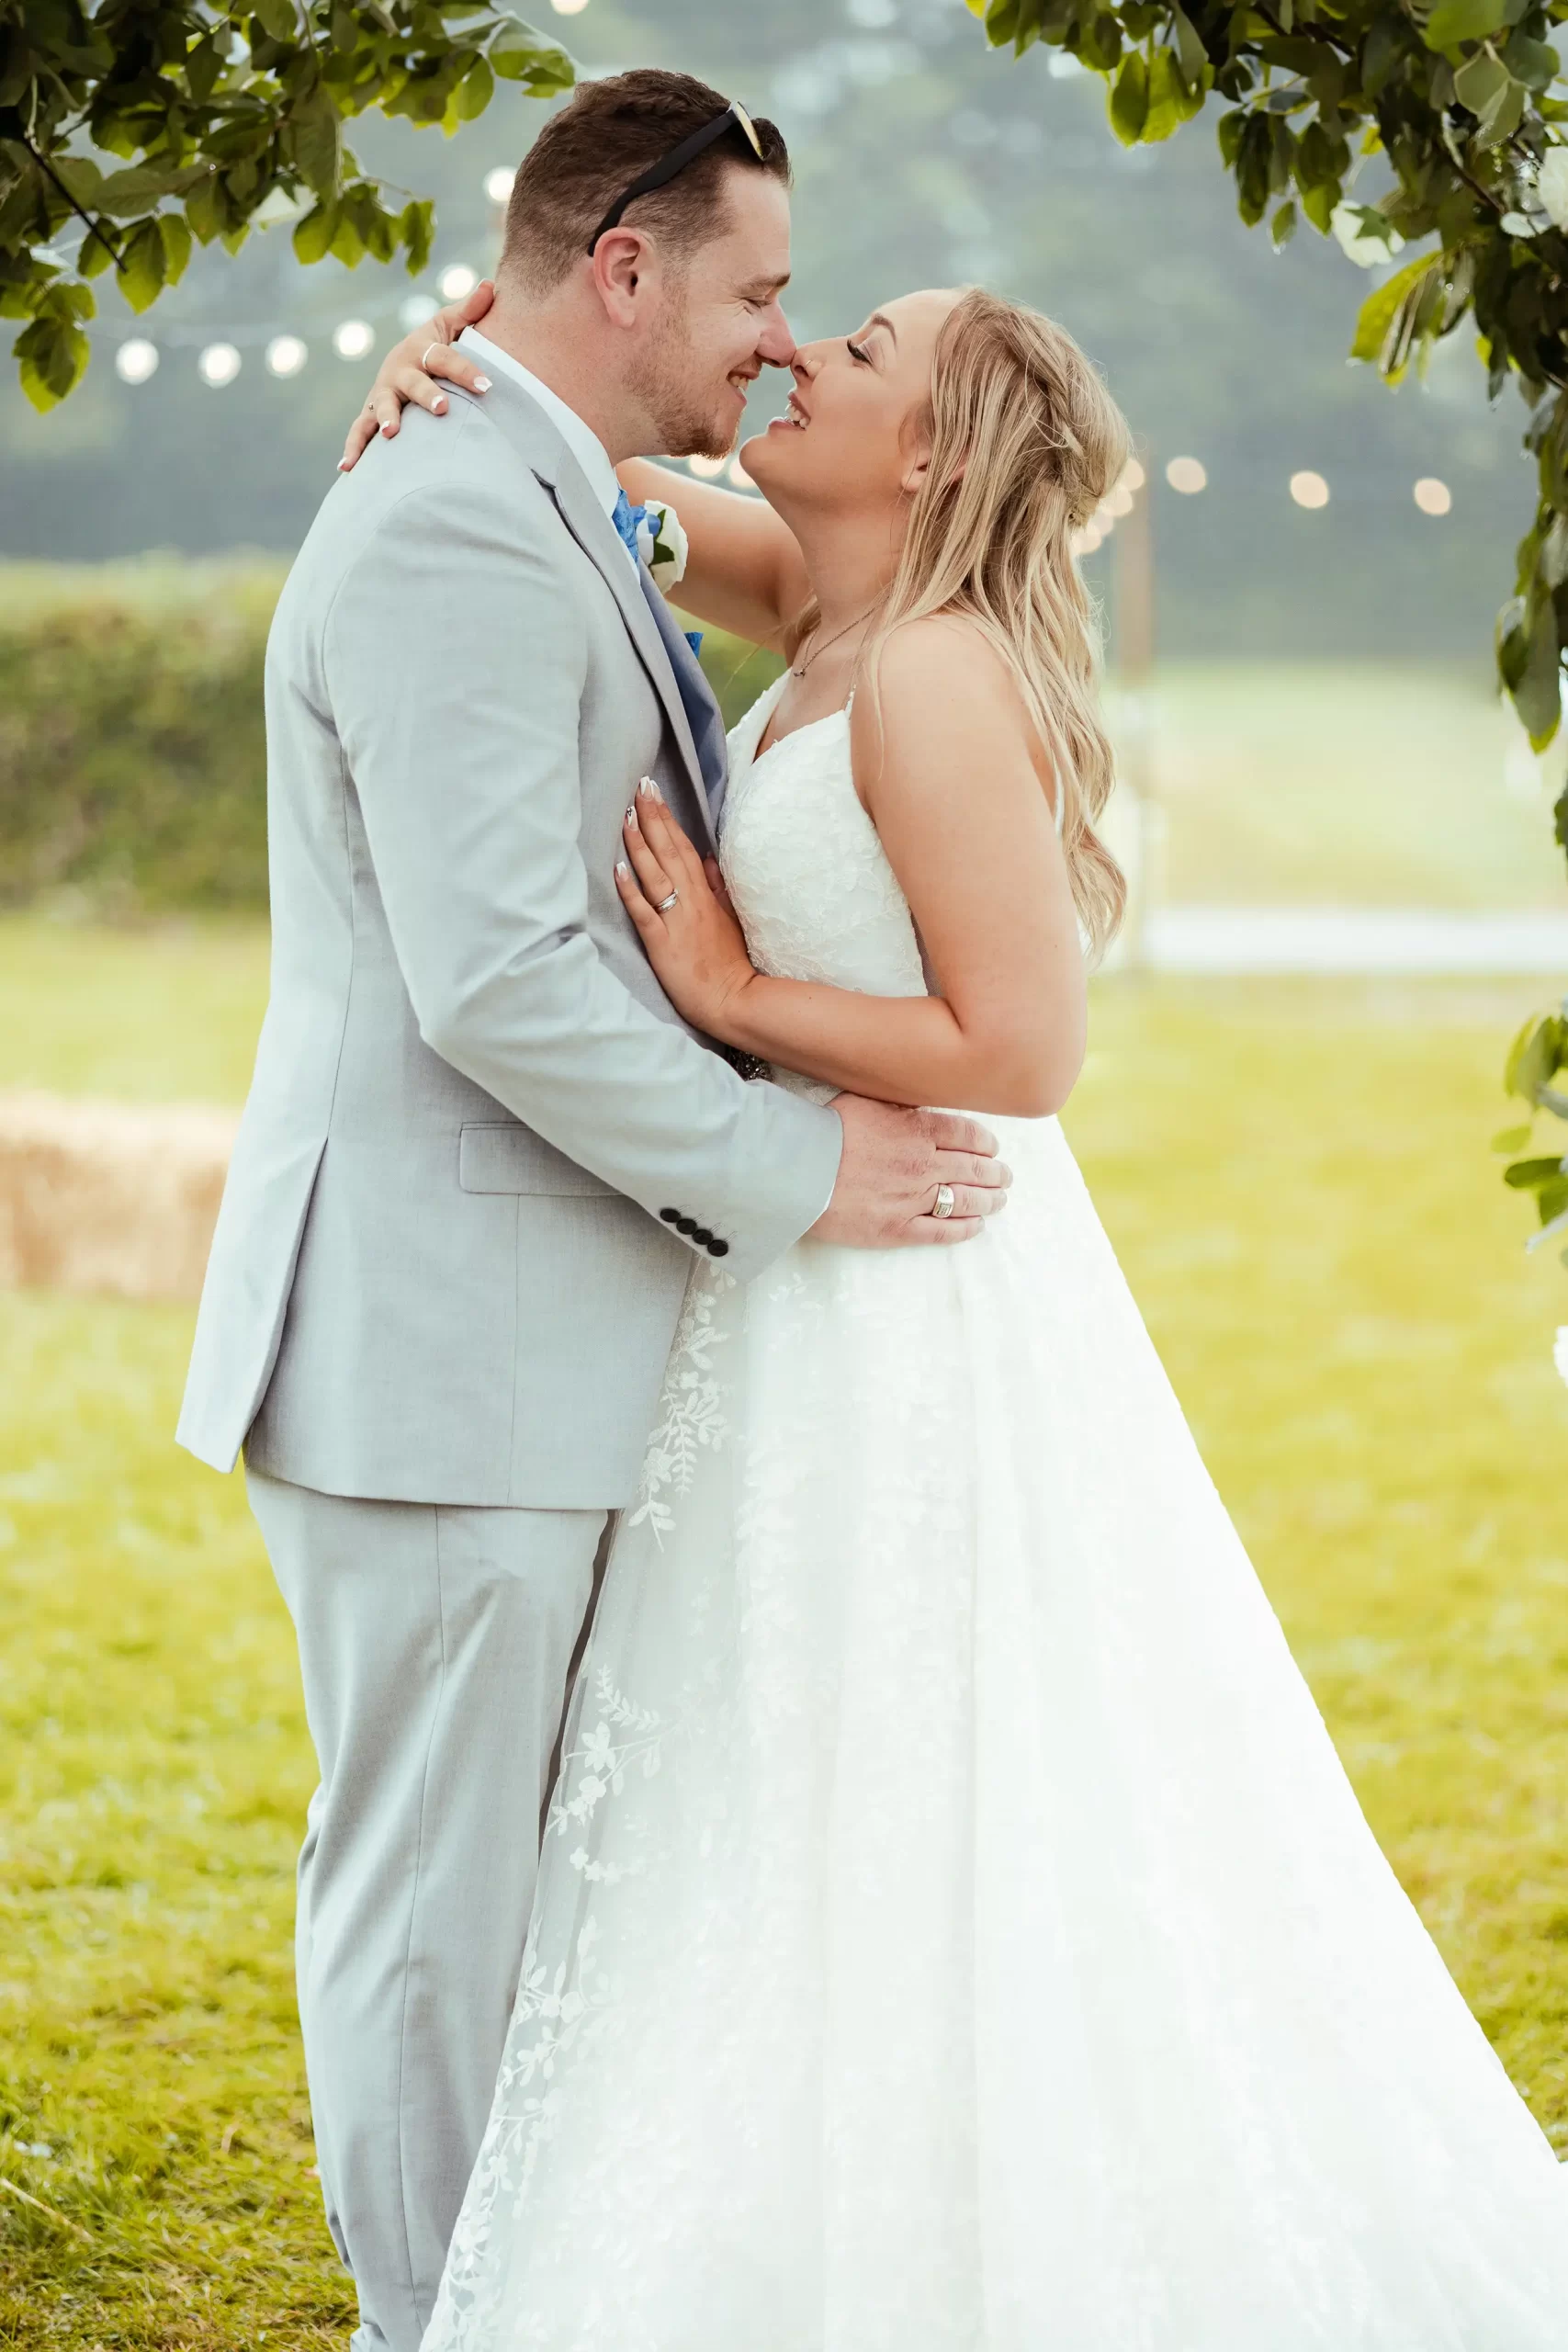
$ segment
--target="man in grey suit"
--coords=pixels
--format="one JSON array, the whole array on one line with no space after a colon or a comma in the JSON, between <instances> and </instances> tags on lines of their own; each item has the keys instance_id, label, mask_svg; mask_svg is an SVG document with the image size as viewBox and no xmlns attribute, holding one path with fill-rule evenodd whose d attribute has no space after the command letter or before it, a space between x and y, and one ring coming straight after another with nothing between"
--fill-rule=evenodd
<instances>
[{"instance_id":1,"label":"man in grey suit","mask_svg":"<svg viewBox=\"0 0 1568 2352\"><path fill-rule=\"evenodd\" d=\"M649 971L613 883L623 813L639 777L651 775L694 840L711 846L723 786L723 729L694 660L637 559L612 461L646 450L721 452L732 444L750 379L794 347L777 300L789 266L784 141L686 76L641 72L587 85L545 130L517 176L495 305L477 347L494 381L438 423L417 411L327 498L281 596L267 656L273 990L210 1259L179 1438L224 1470L243 1445L254 1507L296 1627L320 1776L299 1870L298 1986L323 2191L331 2231L359 2287L359 2351L416 2352L487 2112L521 1964L543 1803L566 1690L611 1514L631 1496L693 1254L722 1259L745 1281L805 1233L865 1247L964 1238L1003 1196L983 1130L845 1097L826 1108L740 1076L680 1022ZM930 1214L944 1181L960 1195L949 1223Z\"/></svg>"}]
</instances>

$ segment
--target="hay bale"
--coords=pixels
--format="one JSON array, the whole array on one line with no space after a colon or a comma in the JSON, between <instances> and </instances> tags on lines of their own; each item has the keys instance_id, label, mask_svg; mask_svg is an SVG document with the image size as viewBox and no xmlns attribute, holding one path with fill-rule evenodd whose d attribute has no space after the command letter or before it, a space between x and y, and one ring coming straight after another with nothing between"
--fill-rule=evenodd
<instances>
[{"instance_id":1,"label":"hay bale","mask_svg":"<svg viewBox=\"0 0 1568 2352\"><path fill-rule=\"evenodd\" d=\"M40 1093L0 1094L0 1287L39 1287L140 1299L193 1298L198 1295L237 1122L237 1114L197 1105L139 1106L62 1099Z\"/></svg>"}]
</instances>

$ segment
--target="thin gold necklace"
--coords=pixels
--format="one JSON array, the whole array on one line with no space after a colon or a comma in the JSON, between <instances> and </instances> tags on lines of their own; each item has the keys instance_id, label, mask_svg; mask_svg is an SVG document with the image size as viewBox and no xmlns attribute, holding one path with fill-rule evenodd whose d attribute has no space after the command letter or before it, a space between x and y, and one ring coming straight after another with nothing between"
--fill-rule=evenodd
<instances>
[{"instance_id":1,"label":"thin gold necklace","mask_svg":"<svg viewBox=\"0 0 1568 2352\"><path fill-rule=\"evenodd\" d=\"M803 677L820 652L829 649L852 629L869 618L875 607L874 604L819 646L814 644L811 651L805 661L791 667L791 674L795 677Z\"/></svg>"}]
</instances>

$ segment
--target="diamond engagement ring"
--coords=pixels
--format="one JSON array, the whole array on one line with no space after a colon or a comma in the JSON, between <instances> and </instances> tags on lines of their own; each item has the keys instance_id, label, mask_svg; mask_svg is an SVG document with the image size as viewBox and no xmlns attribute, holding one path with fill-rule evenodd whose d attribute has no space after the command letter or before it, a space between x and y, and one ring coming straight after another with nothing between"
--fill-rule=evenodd
<instances>
[{"instance_id":1,"label":"diamond engagement ring","mask_svg":"<svg viewBox=\"0 0 1568 2352\"><path fill-rule=\"evenodd\" d=\"M680 894L678 889L672 888L665 899L657 903L656 910L663 914L675 906L679 899Z\"/></svg>"},{"instance_id":2,"label":"diamond engagement ring","mask_svg":"<svg viewBox=\"0 0 1568 2352\"><path fill-rule=\"evenodd\" d=\"M947 1219L953 1216L955 1204L955 1196L953 1189L949 1183L940 1183L937 1189L935 1204L930 1214L936 1219Z\"/></svg>"}]
</instances>

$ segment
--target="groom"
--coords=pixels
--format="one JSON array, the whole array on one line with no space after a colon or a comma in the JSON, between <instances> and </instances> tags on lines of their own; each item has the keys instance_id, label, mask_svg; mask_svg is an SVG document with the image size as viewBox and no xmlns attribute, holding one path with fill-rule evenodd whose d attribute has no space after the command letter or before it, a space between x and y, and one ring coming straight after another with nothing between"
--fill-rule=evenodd
<instances>
[{"instance_id":1,"label":"groom","mask_svg":"<svg viewBox=\"0 0 1568 2352\"><path fill-rule=\"evenodd\" d=\"M623 813L639 777L651 775L694 840L710 850L724 782L722 724L693 657L644 571L612 461L646 450L721 453L733 443L749 383L794 347L778 300L788 273L787 159L781 136L688 76L648 70L587 85L547 125L519 172L482 358L495 378L482 404L459 394L440 425L416 410L325 501L284 590L269 642L266 685L274 959L271 1001L211 1254L179 1436L197 1456L227 1470L243 1444L253 1504L296 1628L320 1776L299 1870L298 1992L329 2226L360 2291L359 2351L416 2352L487 2112L521 1964L550 1758L611 1513L632 1496L693 1256L749 1280L803 1234L863 1247L960 1237L1001 1199L987 1136L967 1124L842 1097L828 1109L739 1075L680 1022L651 975L613 883ZM932 1227L940 1182L960 1190L958 1217Z\"/></svg>"}]
</instances>

